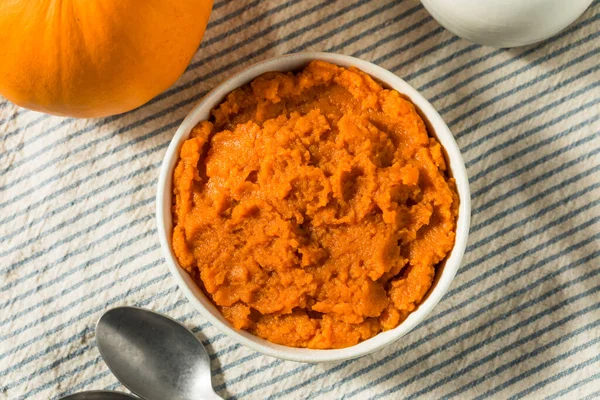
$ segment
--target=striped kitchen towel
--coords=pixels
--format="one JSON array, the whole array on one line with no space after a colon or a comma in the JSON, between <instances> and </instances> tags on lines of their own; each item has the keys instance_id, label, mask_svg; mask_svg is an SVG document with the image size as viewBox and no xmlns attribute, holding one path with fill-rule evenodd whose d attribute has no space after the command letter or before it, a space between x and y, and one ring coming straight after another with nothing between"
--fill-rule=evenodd
<instances>
[{"instance_id":1,"label":"striped kitchen towel","mask_svg":"<svg viewBox=\"0 0 600 400\"><path fill-rule=\"evenodd\" d=\"M502 50L471 44L440 27L416 0L355 0L251 1L217 0L201 47L184 75L174 86L138 110L109 118L85 120L55 117L26 110L0 99L0 399L53 399L77 391L102 388L124 390L102 361L94 340L94 322L104 310L119 305L138 305L167 313L193 329L203 339L211 355L215 389L225 398L269 399L490 398L600 398L600 56L600 1L596 1L572 26L545 42L521 48ZM338 52L369 60L396 73L424 94L447 121L463 152L471 183L473 206L470 242L461 268L448 294L419 327L396 343L358 360L318 365L301 364L265 357L228 339L204 320L186 301L168 272L159 249L154 218L154 200L159 164L179 123L206 91L245 66L276 55L306 50Z\"/></svg>"}]
</instances>

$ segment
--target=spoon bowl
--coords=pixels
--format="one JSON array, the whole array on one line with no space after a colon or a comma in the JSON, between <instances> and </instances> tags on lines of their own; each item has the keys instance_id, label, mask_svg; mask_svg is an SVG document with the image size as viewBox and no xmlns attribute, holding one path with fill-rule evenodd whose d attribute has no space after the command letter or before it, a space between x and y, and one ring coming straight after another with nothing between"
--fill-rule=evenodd
<instances>
[{"instance_id":1,"label":"spoon bowl","mask_svg":"<svg viewBox=\"0 0 600 400\"><path fill-rule=\"evenodd\" d=\"M194 334L178 322L161 314L135 307L120 307L109 310L101 316L96 327L96 339L101 355L113 374L131 391L146 400L178 400L221 399L213 390L211 380L210 359L204 347Z\"/></svg>"}]
</instances>

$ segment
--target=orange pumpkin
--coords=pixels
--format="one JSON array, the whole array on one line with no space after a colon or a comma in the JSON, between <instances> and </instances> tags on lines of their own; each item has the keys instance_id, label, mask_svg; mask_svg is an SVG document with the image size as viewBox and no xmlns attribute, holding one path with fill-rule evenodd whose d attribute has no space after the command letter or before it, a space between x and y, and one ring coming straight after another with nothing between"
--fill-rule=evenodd
<instances>
[{"instance_id":1,"label":"orange pumpkin","mask_svg":"<svg viewBox=\"0 0 600 400\"><path fill-rule=\"evenodd\" d=\"M0 94L16 104L27 108L52 114L79 117L98 117L122 113L140 106L173 84L185 70L201 41L212 7L213 0L0 0Z\"/></svg>"}]
</instances>

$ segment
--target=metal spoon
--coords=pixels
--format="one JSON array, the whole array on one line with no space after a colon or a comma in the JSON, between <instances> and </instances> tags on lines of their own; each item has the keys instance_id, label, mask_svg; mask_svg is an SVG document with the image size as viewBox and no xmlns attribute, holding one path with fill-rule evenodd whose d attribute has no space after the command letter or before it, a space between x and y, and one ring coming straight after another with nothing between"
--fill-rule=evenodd
<instances>
[{"instance_id":1,"label":"metal spoon","mask_svg":"<svg viewBox=\"0 0 600 400\"><path fill-rule=\"evenodd\" d=\"M204 347L192 332L173 319L151 311L134 307L119 307L107 311L99 320L96 327L96 339L101 355L112 372L128 389L145 400L194 400L203 399L207 400L222 399L213 391L211 379L210 360Z\"/></svg>"},{"instance_id":2,"label":"metal spoon","mask_svg":"<svg viewBox=\"0 0 600 400\"><path fill-rule=\"evenodd\" d=\"M122 392L110 391L88 391L76 393L62 398L59 400L139 400L138 398L128 394Z\"/></svg>"}]
</instances>

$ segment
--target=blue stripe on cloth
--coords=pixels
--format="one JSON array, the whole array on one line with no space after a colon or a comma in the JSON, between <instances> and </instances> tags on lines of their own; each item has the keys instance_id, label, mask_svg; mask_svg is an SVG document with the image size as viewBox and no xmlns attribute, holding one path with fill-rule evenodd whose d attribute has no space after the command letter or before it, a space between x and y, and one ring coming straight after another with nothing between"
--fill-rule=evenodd
<instances>
[{"instance_id":1,"label":"blue stripe on cloth","mask_svg":"<svg viewBox=\"0 0 600 400\"><path fill-rule=\"evenodd\" d=\"M240 393L229 398L233 400L239 399L248 395L260 389L268 387L282 380L292 376L298 373L303 372L311 368L315 368L309 364L305 364L293 370L285 372L277 377L270 379L252 387L247 389Z\"/></svg>"},{"instance_id":2,"label":"blue stripe on cloth","mask_svg":"<svg viewBox=\"0 0 600 400\"><path fill-rule=\"evenodd\" d=\"M491 155L508 147L528 138L533 135L541 132L571 117L596 105L600 102L600 98L598 98L566 112L548 122L544 123L526 131L498 145L494 146L490 149L483 152L478 156L465 163L467 169L471 169L473 165L487 158ZM479 173L472 177L476 180L480 179Z\"/></svg>"},{"instance_id":3,"label":"blue stripe on cloth","mask_svg":"<svg viewBox=\"0 0 600 400\"><path fill-rule=\"evenodd\" d=\"M481 274L453 289L448 292L446 296L451 297L467 289L516 263L523 258L534 254L539 251L544 249L584 229L597 223L600 219L600 214L577 226L570 229L552 238L545 242L528 249L517 257L513 257L509 259L501 264L487 270ZM469 263L467 268L461 268L459 275L465 274L468 270L489 260L492 256L484 255L478 259L477 263L473 262ZM511 276L510 281L519 277L530 268L526 268ZM523 240L519 238L513 241L515 244L523 242ZM560 218L564 221L570 218L564 216ZM484 291L479 293L474 297L479 297ZM577 211L566 214L572 217L570 214L575 214ZM496 252L494 256L498 254ZM582 210L583 208L578 209Z\"/></svg>"},{"instance_id":4,"label":"blue stripe on cloth","mask_svg":"<svg viewBox=\"0 0 600 400\"><path fill-rule=\"evenodd\" d=\"M563 64L559 67L538 76L490 99L483 102L478 102L476 106L448 123L449 126L453 126L469 118L472 118L473 114L477 113L494 104L500 100L519 92L562 72L566 69L579 64L584 61L600 53L600 47L573 59L567 63ZM492 115L485 119L479 120L467 129L462 131L459 137L472 133L478 130L480 126L485 125L490 121L493 121L523 107L524 106L540 99L546 95L551 94L572 83L597 71L600 67L596 65L573 76L563 80L559 83L541 91L532 96L515 104L501 112ZM501 79L493 82L494 84L503 82L505 78L508 79L508 74ZM442 115L451 111L449 110L443 110ZM490 86L489 90L494 86Z\"/></svg>"},{"instance_id":5,"label":"blue stripe on cloth","mask_svg":"<svg viewBox=\"0 0 600 400\"><path fill-rule=\"evenodd\" d=\"M519 364L532 358L536 357L544 352L564 343L574 337L587 332L591 329L600 326L600 320L598 320L573 330L565 335L551 341L526 353L511 361L506 363L483 376L446 395L446 398L451 398L467 391L495 376L514 367Z\"/></svg>"},{"instance_id":6,"label":"blue stripe on cloth","mask_svg":"<svg viewBox=\"0 0 600 400\"><path fill-rule=\"evenodd\" d=\"M431 80L417 88L418 91L423 92L440 83L447 81L454 76L481 63L489 60L498 55L502 54L502 50L490 50L488 53L475 59L471 60L464 64L454 69ZM469 82L475 80L477 76L484 76L495 71L492 67L483 72L476 74L464 81L461 87L462 81L450 89L443 92L430 98L430 102L434 103L443 98L455 92Z\"/></svg>"},{"instance_id":7,"label":"blue stripe on cloth","mask_svg":"<svg viewBox=\"0 0 600 400\"><path fill-rule=\"evenodd\" d=\"M220 8L234 2L231 0L222 0L218 2L216 2L214 3L212 11L214 12L216 10Z\"/></svg>"},{"instance_id":8,"label":"blue stripe on cloth","mask_svg":"<svg viewBox=\"0 0 600 400\"><path fill-rule=\"evenodd\" d=\"M168 147L169 141L167 141L159 145L143 151L132 156L121 160L107 167L95 171L95 172L68 185L63 187L57 191L46 196L36 202L13 214L0 220L0 225L3 225L14 220L16 218L32 211L46 203L55 199L59 196L69 191L79 187L93 179L98 178L119 168L124 166L129 163L151 155Z\"/></svg>"},{"instance_id":9,"label":"blue stripe on cloth","mask_svg":"<svg viewBox=\"0 0 600 400\"><path fill-rule=\"evenodd\" d=\"M230 369L238 366L255 359L262 356L260 355L262 354L258 353L255 352L247 356L237 359L237 360L225 365L221 367L220 366L219 372L222 373Z\"/></svg>"},{"instance_id":10,"label":"blue stripe on cloth","mask_svg":"<svg viewBox=\"0 0 600 400\"><path fill-rule=\"evenodd\" d=\"M53 176L46 179L31 188L34 191L53 183L66 176L70 176L79 169L89 166L132 145L137 144L154 137L160 134L174 129L181 124L182 120L177 120L151 132L143 135L90 158L86 158L86 160L70 167ZM107 140L117 135L119 130L104 137L88 142L67 154L58 157L53 160L43 164L43 169L50 167L53 162L57 162L68 158L81 151L91 148L99 143L100 141ZM30 195L32 193L28 191L15 196L10 199L0 203L0 208L4 208L17 202ZM30 178L42 171L39 167L31 173L19 178L11 183L3 186L4 191L22 181Z\"/></svg>"},{"instance_id":11,"label":"blue stripe on cloth","mask_svg":"<svg viewBox=\"0 0 600 400\"><path fill-rule=\"evenodd\" d=\"M562 97L557 100L521 117L520 118L505 125L501 128L495 130L489 134L485 135L478 139L477 139L462 147L461 150L465 153L479 146L485 142L521 125L523 123L554 109L554 108L578 97L596 88L600 84L599 82L595 82L566 96ZM461 133L465 133L464 129ZM483 126L479 126L480 129Z\"/></svg>"},{"instance_id":12,"label":"blue stripe on cloth","mask_svg":"<svg viewBox=\"0 0 600 400\"><path fill-rule=\"evenodd\" d=\"M13 113L7 118L0 119L0 126L11 123L12 121L16 120L19 115L19 113L20 112L16 111ZM0 138L4 139L3 135L2 137L1 135Z\"/></svg>"},{"instance_id":13,"label":"blue stripe on cloth","mask_svg":"<svg viewBox=\"0 0 600 400\"><path fill-rule=\"evenodd\" d=\"M32 121L31 121L24 125L18 127L14 130L5 134L1 138L2 141L5 141L11 137L16 135L22 132L26 131L33 126L52 117L46 114L42 114ZM5 151L8 152L14 152L11 148ZM4 153L0 155L0 159L4 158Z\"/></svg>"},{"instance_id":14,"label":"blue stripe on cloth","mask_svg":"<svg viewBox=\"0 0 600 400\"><path fill-rule=\"evenodd\" d=\"M566 186L585 178L594 173L597 172L600 165L597 165L567 179L551 187L540 192L527 200L512 207L507 208L499 212L487 220L473 226L472 232L476 232L489 225L514 213L515 212L533 204L537 201L554 193L561 191Z\"/></svg>"},{"instance_id":15,"label":"blue stripe on cloth","mask_svg":"<svg viewBox=\"0 0 600 400\"><path fill-rule=\"evenodd\" d=\"M546 400L553 400L557 398L565 395L590 383L600 379L600 372L599 372L577 382L557 392L550 396L546 397Z\"/></svg>"},{"instance_id":16,"label":"blue stripe on cloth","mask_svg":"<svg viewBox=\"0 0 600 400\"><path fill-rule=\"evenodd\" d=\"M86 261L78 266L66 272L62 273L59 277L51 279L20 295L12 298L5 303L8 306L42 289L58 283L77 272L83 271L86 268L106 258L109 254L113 254L113 252L122 250L132 245L146 237L152 234L155 230L150 230L136 236L118 245L114 248L106 252L101 255ZM8 283L4 286L2 291L16 286L24 281L32 278L37 274L45 272L60 264L72 256L72 254L56 261L26 275L18 278L14 281ZM92 248L100 242L105 241L109 236L118 234L141 223L147 222L152 219L152 215L147 215L128 224L125 224L86 247L90 248Z\"/></svg>"},{"instance_id":17,"label":"blue stripe on cloth","mask_svg":"<svg viewBox=\"0 0 600 400\"><path fill-rule=\"evenodd\" d=\"M225 390L229 386L233 385L246 379L256 375L272 369L284 363L282 360L276 360L269 363L258 368L244 373L235 378L227 380L223 384L213 387L217 391ZM235 396L231 398L235 398Z\"/></svg>"},{"instance_id":18,"label":"blue stripe on cloth","mask_svg":"<svg viewBox=\"0 0 600 400\"><path fill-rule=\"evenodd\" d=\"M41 357L48 354L53 351L90 335L94 330L90 327L85 327L83 330L60 342L55 343L48 347L22 360L6 369L0 371L0 376L4 376L14 371L23 366L35 361ZM93 309L88 310L84 313L77 316L79 320L100 312L116 302L121 301L127 297L128 293L124 293L114 297ZM141 301L136 302L134 306L142 307L155 300L171 294L176 291L176 285L165 290L156 293ZM142 286L145 288L153 284L163 280L169 275L158 276L149 281L137 286L137 290ZM53 328L47 332L51 334L56 332L75 322L73 318L60 325ZM10 351L11 354L18 350L44 338L39 336L29 340L29 341L18 346L15 351ZM2 354L2 359L6 356Z\"/></svg>"},{"instance_id":19,"label":"blue stripe on cloth","mask_svg":"<svg viewBox=\"0 0 600 400\"><path fill-rule=\"evenodd\" d=\"M480 169L480 172L470 177L469 181L472 185L481 178L486 176L490 171L494 171L510 163L519 158L536 150L539 150L547 145L578 131L581 129L591 125L600 119L600 115L597 115L581 122L545 139L539 140L530 146L510 154L505 158L493 164ZM538 132L551 126L577 113L577 111L585 110L592 106L596 105L600 102L600 98L581 106L574 110L569 111L543 125L533 128ZM517 141L510 140L509 143L505 142L498 146L498 150L504 149ZM532 129L516 137L525 138L532 136Z\"/></svg>"},{"instance_id":20,"label":"blue stripe on cloth","mask_svg":"<svg viewBox=\"0 0 600 400\"><path fill-rule=\"evenodd\" d=\"M480 45L474 45L467 46L457 51L446 57L444 57L418 70L405 75L404 74L400 74L403 80L409 82L421 75L429 72L439 67L452 62L462 56L480 48ZM410 66L421 58L442 50L451 45L456 43L461 44L461 39L456 36L452 36L452 37L423 51L408 59L394 66L389 68L390 71L399 72L404 68ZM421 40L425 40L425 35L418 39Z\"/></svg>"},{"instance_id":21,"label":"blue stripe on cloth","mask_svg":"<svg viewBox=\"0 0 600 400\"><path fill-rule=\"evenodd\" d=\"M39 139L59 130L76 121L74 118L66 118L59 123L37 135L26 140L0 154L0 159L4 158L13 153L23 150L28 145L33 143ZM43 115L23 126L18 128L6 135L8 137L15 135L19 133L25 132L33 126L52 117L48 115ZM12 164L10 164L1 171L0 176L4 175L11 167Z\"/></svg>"},{"instance_id":22,"label":"blue stripe on cloth","mask_svg":"<svg viewBox=\"0 0 600 400\"><path fill-rule=\"evenodd\" d=\"M81 235L94 231L110 222L119 216L135 210L155 201L154 197L150 197L122 209L116 213L102 219L98 222L74 234L70 235L47 248L22 259L15 263L1 270L0 269L0 274L5 274L13 271L22 265L28 262L36 259L49 253L58 246L69 242L77 238ZM89 249L92 245L86 245L69 254L68 256L63 256L61 262L71 257L76 254L80 254ZM104 238L108 238L110 236L105 235Z\"/></svg>"},{"instance_id":23,"label":"blue stripe on cloth","mask_svg":"<svg viewBox=\"0 0 600 400\"><path fill-rule=\"evenodd\" d=\"M440 59L433 63L421 69L402 76L403 80L410 81L417 78L421 75L452 62L464 55L472 52L481 48L481 46L475 44L471 44L445 57ZM452 36L451 38L433 47L425 52L418 54L411 58L391 68L392 71L396 71L406 66L410 65L424 55L428 55L432 48L435 51L442 49L449 45L460 41L460 38L456 36Z\"/></svg>"},{"instance_id":24,"label":"blue stripe on cloth","mask_svg":"<svg viewBox=\"0 0 600 400\"><path fill-rule=\"evenodd\" d=\"M382 24L380 24L361 32L345 40L339 44L327 49L328 52L337 52L341 50L362 38L374 35L381 30L400 22L424 8L418 5L405 11ZM305 50L310 46L303 44L292 49L292 52L296 52ZM345 28L351 28L355 24L344 24ZM310 45L316 44L316 42L310 41ZM402 36L394 34L394 38ZM423 21L428 18L426 17L420 21ZM420 40L419 38L412 43Z\"/></svg>"},{"instance_id":25,"label":"blue stripe on cloth","mask_svg":"<svg viewBox=\"0 0 600 400\"><path fill-rule=\"evenodd\" d=\"M532 186L549 178L579 163L588 159L593 159L592 157L597 154L600 149L596 149L571 161L566 162L528 182L527 187ZM600 136L600 131L594 134L572 143L562 149L542 157L526 166L532 168L540 166L549 161L555 160L555 157L589 142ZM585 172L575 175L560 183L542 191L530 199L528 205L554 192L574 180L580 179L582 173L587 173L588 175L596 171L594 166L589 173ZM509 174L498 180L498 185L506 181L527 172L532 170L524 167ZM499 203L499 199L493 199L475 209L473 213L475 215ZM476 231L496 220L497 218L492 221L479 224L474 226ZM509 191L502 196L506 198L518 193L518 191ZM478 190L472 198L476 198L486 193L482 190ZM503 211L498 215L508 213L508 209ZM488 191L492 187L488 185L487 187Z\"/></svg>"},{"instance_id":26,"label":"blue stripe on cloth","mask_svg":"<svg viewBox=\"0 0 600 400\"><path fill-rule=\"evenodd\" d=\"M386 3L385 5L344 24L328 32L313 39L309 40L290 50L290 53L294 53L302 51L313 45L317 44L326 39L341 32L347 32L357 24L377 16L402 2L403 1ZM341 44L328 49L327 51L332 52L337 48L341 48L362 38L366 35L384 28L386 25L381 25L353 36ZM390 20L394 22L399 22L412 15L417 11L422 10L422 6L418 5L407 10Z\"/></svg>"},{"instance_id":27,"label":"blue stripe on cloth","mask_svg":"<svg viewBox=\"0 0 600 400\"><path fill-rule=\"evenodd\" d=\"M464 374L463 370L466 371L482 365L504 354L509 351L517 348L571 321L592 311L600 309L600 304L594 304L554 322L546 327L507 345L483 358L464 369L440 379L440 383L448 383L450 377L458 377ZM396 392L402 388L438 370L444 366L447 366L460 359L458 355L441 363L442 367L437 366L429 369L371 398L378 399ZM412 400L428 393L438 387L438 382L418 391L411 393L405 400ZM553 344L545 349L547 349L563 342L575 336L575 332L580 333L588 331L590 327L589 328L573 332L564 339L560 338L555 341L549 343ZM525 377L523 373L513 378L506 384L498 387L503 389L508 386L517 382ZM510 327L501 332L505 336L515 332L515 328ZM600 336L586 344L586 348L596 343L600 342ZM483 340L482 344L492 343L499 334L490 339ZM536 369L540 370L546 367L549 360L539 365ZM476 351L479 347L476 345L469 347L469 352ZM587 294L600 292L600 286L597 286L593 292L588 291ZM468 352L464 351L460 353L462 357L468 356ZM600 325L600 320L595 323L591 324L594 327ZM555 307L543 311L544 315L548 315L547 311ZM574 352L581 351L576 348L570 351ZM496 375L492 373L487 376L491 378ZM524 356L521 361L527 360L527 356ZM490 397L483 394L481 398ZM537 349L544 349L544 345ZM582 298L581 294L576 296ZM567 357L561 357L562 360Z\"/></svg>"},{"instance_id":28,"label":"blue stripe on cloth","mask_svg":"<svg viewBox=\"0 0 600 400\"><path fill-rule=\"evenodd\" d=\"M125 198L143 190L152 187L157 183L157 178L148 182L136 186L109 198L89 208L82 212L77 214L34 236L19 244L0 252L0 257L3 257L33 244L48 236L53 234L66 227L70 227L75 223L88 216L106 208L118 200ZM112 213L110 217L104 219L96 223L96 227L102 226L105 219L108 222L124 213L122 210ZM71 237L75 238L79 235L79 231L71 236L67 237L64 241L58 242L50 248L70 241Z\"/></svg>"},{"instance_id":29,"label":"blue stripe on cloth","mask_svg":"<svg viewBox=\"0 0 600 400\"><path fill-rule=\"evenodd\" d=\"M521 398L555 381L571 374L583 368L596 363L600 361L600 354L597 354L596 356L586 361L566 369L551 377L537 383L531 387L510 397L510 399L516 399ZM595 338L564 353L550 360L544 361L537 367L527 372L528 376L535 373L537 369L541 369L560 361L570 356L588 348L600 342L600 337ZM524 378L525 378L524 374L514 378L494 389L477 398L488 398L495 392L503 389Z\"/></svg>"},{"instance_id":30,"label":"blue stripe on cloth","mask_svg":"<svg viewBox=\"0 0 600 400\"><path fill-rule=\"evenodd\" d=\"M0 336L0 342L18 335L32 327L42 323L56 316L74 308L77 305L89 299L93 298L97 295L107 290L112 288L116 285L123 282L137 274L146 272L161 264L160 261L155 261L140 267L139 268L123 276L113 280L109 283L102 286L89 292L68 304L65 305L60 308L57 308L50 312L45 313L39 318L24 325L8 334Z\"/></svg>"},{"instance_id":31,"label":"blue stripe on cloth","mask_svg":"<svg viewBox=\"0 0 600 400\"><path fill-rule=\"evenodd\" d=\"M52 396L52 400L58 400L67 395L72 394L78 391L94 382L107 376L111 375L110 370L106 370L101 373L97 375L93 378L88 378L69 388L69 390L61 392L53 397ZM115 385L116 388L120 385Z\"/></svg>"},{"instance_id":32,"label":"blue stripe on cloth","mask_svg":"<svg viewBox=\"0 0 600 400\"><path fill-rule=\"evenodd\" d=\"M16 386L26 382L30 381L38 376L51 370L55 368L59 365L65 362L75 359L96 346L95 342L90 343L90 344L83 346L76 350L70 353L66 356L57 358L51 363L43 367L31 374L9 384L2 387L2 391L7 391ZM44 386L41 390L42 390L50 386Z\"/></svg>"},{"instance_id":33,"label":"blue stripe on cloth","mask_svg":"<svg viewBox=\"0 0 600 400\"><path fill-rule=\"evenodd\" d=\"M497 231L492 235L490 235L472 244L467 247L467 252L472 251L490 242L503 236L517 228L525 227L529 223L533 222L542 216L560 207L564 206L590 192L600 187L600 182L597 182L566 197L562 198L558 201L550 205L543 208L539 211L532 215L531 215ZM586 177L600 169L600 165L589 170L584 173L580 174L580 179ZM580 209L587 210L599 204L600 199L598 199L585 205ZM562 221L558 219L546 225L542 232L551 227L559 225ZM573 182L580 180L578 179L574 179ZM522 202L518 208L521 208Z\"/></svg>"},{"instance_id":34,"label":"blue stripe on cloth","mask_svg":"<svg viewBox=\"0 0 600 400\"><path fill-rule=\"evenodd\" d=\"M472 215L476 215L492 207L500 202L513 196L521 192L525 187L529 188L560 173L569 168L589 159L593 160L600 150L600 148L597 148L574 159L566 162L551 170L544 173L529 181L525 186L512 189L480 206L472 210ZM553 189L551 187L535 196L538 199L546 195L548 191ZM574 147L587 143L589 140L580 140ZM560 151L559 155L571 149L570 145L564 148L567 150ZM593 135L591 138L595 137L597 135ZM558 186L562 185L561 182Z\"/></svg>"},{"instance_id":35,"label":"blue stripe on cloth","mask_svg":"<svg viewBox=\"0 0 600 400\"><path fill-rule=\"evenodd\" d=\"M56 294L46 298L45 299L14 314L0 322L0 326L10 323L23 316L42 307L47 306L56 300L86 284L88 284L100 278L116 271L122 267L131 263L139 258L160 248L160 244L155 244L124 259L118 263L108 268L104 268L99 272L62 290ZM44 288L50 285L50 281L45 283L21 295L22 296L19 300L26 298L33 293L38 293ZM151 231L138 235L138 240L149 236L155 232ZM6 305L14 304L14 300L10 299ZM134 243L133 239L128 240L128 245ZM125 247L121 245L116 249L118 251ZM159 260L155 260L152 264L160 264ZM85 264L86 267L90 265L88 260ZM77 272L81 268L76 268L74 272ZM110 251L109 254L114 254L114 251Z\"/></svg>"},{"instance_id":36,"label":"blue stripe on cloth","mask_svg":"<svg viewBox=\"0 0 600 400\"><path fill-rule=\"evenodd\" d=\"M433 21L432 17L428 16L397 32L378 41L373 44L353 53L352 56L359 57L362 55L372 51L378 47L404 36L411 32L421 28L428 23ZM440 28L428 33L416 40L408 43L379 58L374 61L376 63L382 63L399 53L414 47L422 42L443 32L444 28ZM418 11L423 9L417 6L410 10Z\"/></svg>"},{"instance_id":37,"label":"blue stripe on cloth","mask_svg":"<svg viewBox=\"0 0 600 400\"><path fill-rule=\"evenodd\" d=\"M86 261L54 278L46 281L31 289L6 301L0 308L8 308L16 302L20 301L35 293L61 282L66 278L78 272L82 271L98 262L103 260L109 255L122 250L155 233L155 230L149 230L135 236L99 255ZM114 235L124 231L128 228L150 220L150 216L134 221L136 223L123 225L119 230L113 231ZM23 282L23 280L32 278L29 274L5 285L1 291L5 291ZM47 266L40 269L43 273L49 270L53 265ZM124 260L131 260L131 257Z\"/></svg>"},{"instance_id":38,"label":"blue stripe on cloth","mask_svg":"<svg viewBox=\"0 0 600 400\"><path fill-rule=\"evenodd\" d=\"M596 399L600 398L600 390L598 390L588 395L582 399L580 400L589 400Z\"/></svg>"},{"instance_id":39,"label":"blue stripe on cloth","mask_svg":"<svg viewBox=\"0 0 600 400\"><path fill-rule=\"evenodd\" d=\"M230 346L224 349L221 349L208 357L212 360L216 360L220 357L227 354L237 350L241 348L241 344L236 343L236 344Z\"/></svg>"},{"instance_id":40,"label":"blue stripe on cloth","mask_svg":"<svg viewBox=\"0 0 600 400\"><path fill-rule=\"evenodd\" d=\"M31 221L27 224L12 232L4 236L0 237L0 243L10 239L15 236L30 229L34 226L49 219L62 212L69 209L75 205L90 199L99 194L120 184L130 180L150 171L154 170L159 167L161 163L157 162L140 168L111 181L106 184L96 188L84 195L74 198L67 203L55 208L50 211L45 213L43 217L40 217ZM81 180L76 184L80 185Z\"/></svg>"},{"instance_id":41,"label":"blue stripe on cloth","mask_svg":"<svg viewBox=\"0 0 600 400\"><path fill-rule=\"evenodd\" d=\"M282 391L280 391L270 395L266 400L272 400L286 396L306 386L310 383L314 381L319 380L339 371L351 364L350 361L340 363L334 367L327 370L327 371L312 375L314 377L309 381L303 381L295 385L289 387ZM322 388L319 390L310 394L306 399L311 399L316 397L321 394L324 394L336 388L332 386L326 388Z\"/></svg>"},{"instance_id":42,"label":"blue stripe on cloth","mask_svg":"<svg viewBox=\"0 0 600 400\"><path fill-rule=\"evenodd\" d=\"M66 379L66 375L61 377L47 382L35 389L28 391L20 396L15 400L24 400L30 398L40 392L62 382ZM84 370L101 360L101 356L97 356L95 360L90 360L72 370L72 374L78 374L79 372Z\"/></svg>"},{"instance_id":43,"label":"blue stripe on cloth","mask_svg":"<svg viewBox=\"0 0 600 400\"><path fill-rule=\"evenodd\" d=\"M222 24L242 15L245 12L250 10L259 4L260 4L261 0L255 0L246 4L232 12L218 19L214 20L210 19L205 31L209 31ZM294 2L287 2L267 11L266 13L261 14L254 19L260 18L260 20L281 10L286 8ZM251 20L239 25L232 29L228 29L226 33L237 33L244 29L248 28L249 26L253 25L253 20ZM202 41L200 48L208 47L211 43L220 41L220 39L216 39L218 36Z\"/></svg>"},{"instance_id":44,"label":"blue stripe on cloth","mask_svg":"<svg viewBox=\"0 0 600 400\"><path fill-rule=\"evenodd\" d=\"M553 86L548 89L540 91L534 95L490 116L489 117L470 126L460 131L455 137L459 138L477 131L491 122L507 115L514 111L521 109L522 107L537 101L546 95L554 93L559 90L564 86L582 78L599 70L600 66L597 65L565 80L561 83ZM504 99L510 95L524 89L527 85L521 85L505 93L500 94L486 103L486 107L502 99ZM597 87L598 83L596 82L572 94L574 98L581 94ZM547 106L549 110L553 108L557 105L564 103L565 100L559 98L559 100ZM465 147L465 150L469 150L480 145L476 141ZM540 115L544 111L534 114L530 114L524 118L530 119L532 115ZM581 62L581 59L576 59L572 65L576 65ZM477 112L474 110L470 110L471 113ZM451 122L450 126L454 126ZM591 52L585 55L590 55Z\"/></svg>"}]
</instances>

